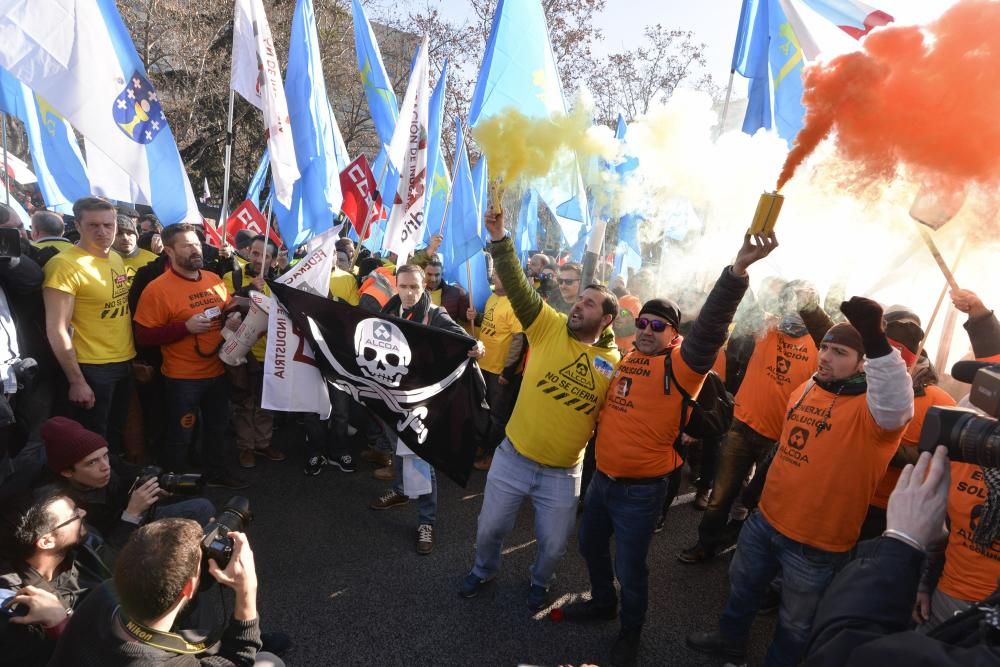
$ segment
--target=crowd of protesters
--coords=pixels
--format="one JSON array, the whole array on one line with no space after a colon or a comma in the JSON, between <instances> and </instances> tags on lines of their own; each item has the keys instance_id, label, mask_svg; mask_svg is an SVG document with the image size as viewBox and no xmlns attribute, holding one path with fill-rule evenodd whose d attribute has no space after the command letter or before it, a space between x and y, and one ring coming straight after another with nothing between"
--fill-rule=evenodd
<instances>
[{"instance_id":1,"label":"crowd of protesters","mask_svg":"<svg viewBox=\"0 0 1000 667\"><path fill-rule=\"evenodd\" d=\"M525 603L534 613L553 606L552 583L575 531L591 594L560 609L570 623L620 622L610 664L633 665L639 658L649 596L647 553L686 479L695 487L694 508L703 512L696 542L676 555L693 568L732 550L728 598L715 627L690 632L687 647L733 662L743 661L756 614L777 608L777 626L765 660L769 665L874 663L905 649L882 639L905 631L940 664L1000 656L995 647L1000 615L983 613L972 631L958 635L952 617L996 604L1000 562L1000 497L987 497L984 468L917 453L921 427L931 406L954 406L926 352L921 319L907 306L884 306L860 296L832 303L807 282L766 279L752 292L747 271L778 248L774 236L745 238L714 284L682 294L659 294L648 269L598 284L583 265L534 253L522 267L499 212L486 214L491 294L479 313L462 287L445 282L437 235L406 264L372 254L345 237L337 241L328 297L353 306L444 330L465 339L485 381L490 420L476 439L475 469L487 475L471 567L457 587L460 598L474 598L498 575L504 546L525 498L532 499L537 550ZM242 232L220 250L206 243L201 225L161 225L155 217L93 197L76 201L71 222L45 209L33 212L29 230L0 205L0 228L17 230L20 250L0 259L0 438L0 532L0 589L11 591L1 618L2 665L282 664L287 637L260 631L253 554L245 535L234 530L229 563L202 559L202 538L219 511L208 499L165 487L163 473L199 472L198 484L236 490L252 485L240 472L262 464L301 465L306 476L359 470L354 455L374 464L373 478L392 484L368 505L381 512L409 504L393 429L342 391L330 391L332 415L276 413L262 405L266 330L240 360L219 356L225 340L240 327L253 291L271 294L267 284L302 258L263 236ZM1000 322L973 292L953 291L977 360L1000 361ZM231 619L220 632L197 635L198 590L222 585L236 596ZM438 499L433 469L430 492L418 496L414 548L421 556L433 553ZM286 423L300 424L305 435L300 451L281 451L274 435ZM865 602L856 582L883 583L884 605ZM369 443L358 453L350 444L359 432Z\"/></svg>"}]
</instances>

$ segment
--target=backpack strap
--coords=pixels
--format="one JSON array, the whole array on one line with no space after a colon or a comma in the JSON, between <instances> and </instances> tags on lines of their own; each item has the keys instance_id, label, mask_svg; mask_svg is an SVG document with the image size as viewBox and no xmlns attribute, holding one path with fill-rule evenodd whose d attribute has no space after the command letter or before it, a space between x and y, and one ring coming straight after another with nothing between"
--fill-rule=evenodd
<instances>
[{"instance_id":1,"label":"backpack strap","mask_svg":"<svg viewBox=\"0 0 1000 667\"><path fill-rule=\"evenodd\" d=\"M676 379L672 367L672 350L665 355L664 364L665 369L664 380L664 393L669 396L671 384L676 387L682 397L682 407L678 433L674 443L675 449L680 445L682 436L689 417L688 412L696 407L696 403L690 394Z\"/></svg>"}]
</instances>

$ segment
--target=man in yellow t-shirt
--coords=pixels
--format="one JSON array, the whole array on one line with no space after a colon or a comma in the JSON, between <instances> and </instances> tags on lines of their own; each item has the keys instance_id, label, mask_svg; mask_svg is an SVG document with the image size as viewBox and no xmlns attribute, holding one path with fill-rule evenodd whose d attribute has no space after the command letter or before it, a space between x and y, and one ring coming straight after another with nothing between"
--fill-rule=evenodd
<instances>
[{"instance_id":1,"label":"man in yellow t-shirt","mask_svg":"<svg viewBox=\"0 0 1000 667\"><path fill-rule=\"evenodd\" d=\"M117 226L115 207L105 200L93 197L79 199L74 205L74 214L80 237L80 244L51 258L45 265L44 296L47 338L69 384L68 394L71 416L89 429L106 437L114 453L122 452L121 438L132 386L131 360L135 355L128 302L129 282L127 270L120 256L112 251Z\"/></svg>"},{"instance_id":2,"label":"man in yellow t-shirt","mask_svg":"<svg viewBox=\"0 0 1000 667\"><path fill-rule=\"evenodd\" d=\"M34 247L39 249L54 248L57 253L73 247L72 241L64 237L65 229L64 221L59 214L49 211L36 211L31 218L31 242Z\"/></svg>"},{"instance_id":3,"label":"man in yellow t-shirt","mask_svg":"<svg viewBox=\"0 0 1000 667\"><path fill-rule=\"evenodd\" d=\"M487 401L490 407L490 426L481 443L482 457L473 465L477 469L487 471L492 463L493 453L504 437L504 432L520 387L520 371L527 347L521 325L515 314L498 273L494 272L492 278L494 292L487 301L479 325L479 337L485 347L485 355L478 361L487 386ZM467 313L467 321L475 321L479 319L474 309L470 306Z\"/></svg>"},{"instance_id":4,"label":"man in yellow t-shirt","mask_svg":"<svg viewBox=\"0 0 1000 667\"><path fill-rule=\"evenodd\" d=\"M499 571L503 541L512 529L522 501L530 496L535 509L535 533L539 548L532 570L527 606L536 611L547 604L548 588L575 521L580 491L583 453L592 434L619 356L610 326L618 312L617 298L606 288L595 284L582 289L568 316L558 313L545 303L528 282L518 262L512 241L505 235L502 213L488 212L484 218L493 241L488 248L531 349L521 389L503 441L496 450L488 476L478 527L475 564L463 581L458 595L473 598Z\"/></svg>"},{"instance_id":5,"label":"man in yellow t-shirt","mask_svg":"<svg viewBox=\"0 0 1000 667\"><path fill-rule=\"evenodd\" d=\"M157 259L157 255L147 250L140 248L137 243L138 235L134 221L128 216L117 214L117 232L113 248L122 258L127 270L130 287L137 271Z\"/></svg>"}]
</instances>

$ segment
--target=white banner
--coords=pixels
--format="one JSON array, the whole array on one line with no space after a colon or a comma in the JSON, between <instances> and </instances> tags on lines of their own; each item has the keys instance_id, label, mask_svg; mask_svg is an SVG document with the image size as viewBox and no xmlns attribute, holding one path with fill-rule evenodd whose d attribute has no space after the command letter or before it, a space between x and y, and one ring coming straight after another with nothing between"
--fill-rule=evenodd
<instances>
[{"instance_id":1,"label":"white banner","mask_svg":"<svg viewBox=\"0 0 1000 667\"><path fill-rule=\"evenodd\" d=\"M398 256L398 264L404 263L411 256L418 241L424 234L424 203L426 194L430 89L428 75L428 43L425 37L411 75L389 151L389 157L399 168L400 177L390 219L386 227L384 247Z\"/></svg>"},{"instance_id":2,"label":"white banner","mask_svg":"<svg viewBox=\"0 0 1000 667\"><path fill-rule=\"evenodd\" d=\"M237 0L235 7L231 87L248 101L262 110L266 138L270 156L272 177L276 198L286 207L290 206L294 184L300 177L296 159L287 103L281 76L280 64L263 5L261 0Z\"/></svg>"},{"instance_id":3,"label":"white banner","mask_svg":"<svg viewBox=\"0 0 1000 667\"><path fill-rule=\"evenodd\" d=\"M287 312L274 297L269 313L262 399L262 408L280 411L315 413L325 420L332 412L327 386L316 364L312 349L304 337L299 334ZM341 226L325 231L316 240L321 244L277 281L298 289L322 296L328 296L330 276L335 265L336 253L335 246Z\"/></svg>"}]
</instances>

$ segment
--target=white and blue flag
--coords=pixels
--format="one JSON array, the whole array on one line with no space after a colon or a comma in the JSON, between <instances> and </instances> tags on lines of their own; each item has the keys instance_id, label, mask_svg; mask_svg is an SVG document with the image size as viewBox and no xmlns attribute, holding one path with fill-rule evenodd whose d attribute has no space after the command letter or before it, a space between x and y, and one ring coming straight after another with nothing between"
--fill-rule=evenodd
<instances>
[{"instance_id":1,"label":"white and blue flag","mask_svg":"<svg viewBox=\"0 0 1000 667\"><path fill-rule=\"evenodd\" d=\"M76 199L89 195L91 191L87 170L78 142L71 126L48 102L37 96L26 86L0 67L0 110L20 119L23 123L27 134L34 170L47 207L60 213L68 214L72 212L72 204Z\"/></svg>"},{"instance_id":2,"label":"white and blue flag","mask_svg":"<svg viewBox=\"0 0 1000 667\"><path fill-rule=\"evenodd\" d=\"M190 183L160 101L113 0L0 0L0 65L44 99L92 144L98 147L133 180L164 224L202 221Z\"/></svg>"}]
</instances>

